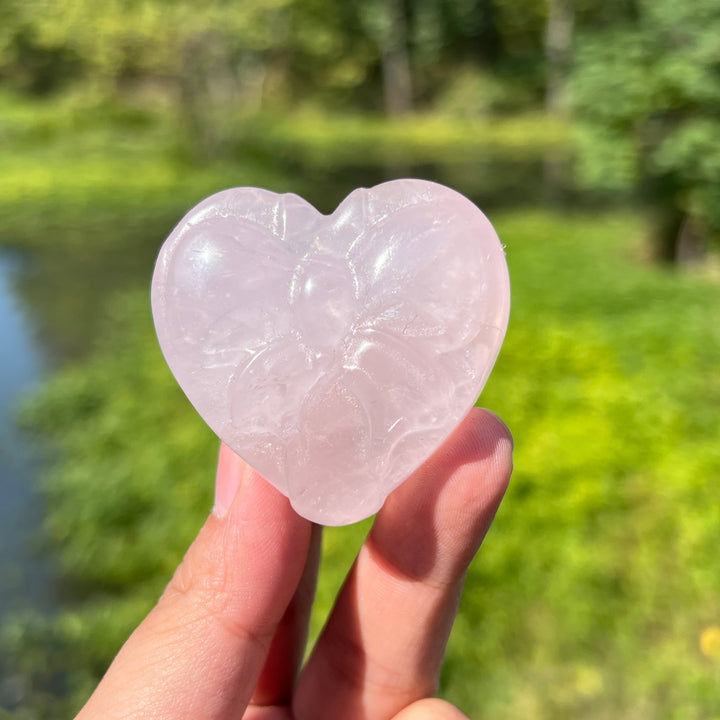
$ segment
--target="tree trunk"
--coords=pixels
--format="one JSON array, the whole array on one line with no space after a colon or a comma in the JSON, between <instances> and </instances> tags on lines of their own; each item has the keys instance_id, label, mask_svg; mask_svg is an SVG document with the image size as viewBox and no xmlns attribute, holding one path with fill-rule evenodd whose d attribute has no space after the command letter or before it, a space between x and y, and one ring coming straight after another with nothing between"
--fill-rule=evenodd
<instances>
[{"instance_id":1,"label":"tree trunk","mask_svg":"<svg viewBox=\"0 0 720 720\"><path fill-rule=\"evenodd\" d=\"M682 265L697 264L705 260L707 252L707 231L699 221L688 213L680 229L676 254L677 262Z\"/></svg>"},{"instance_id":2,"label":"tree trunk","mask_svg":"<svg viewBox=\"0 0 720 720\"><path fill-rule=\"evenodd\" d=\"M685 265L702 262L707 252L706 233L701 223L685 211L674 207L664 207L656 216L655 233L653 239L654 260L669 265Z\"/></svg>"},{"instance_id":3,"label":"tree trunk","mask_svg":"<svg viewBox=\"0 0 720 720\"><path fill-rule=\"evenodd\" d=\"M548 0L548 17L545 31L546 73L546 108L548 112L561 115L568 110L568 88L572 62L572 45L575 16L575 5L574 0Z\"/></svg>"},{"instance_id":4,"label":"tree trunk","mask_svg":"<svg viewBox=\"0 0 720 720\"><path fill-rule=\"evenodd\" d=\"M548 114L562 118L568 113L569 99L568 87L572 65L572 49L575 14L575 0L548 0L548 16L545 31L546 75L546 90L545 103ZM571 172L570 157L561 150L550 149L544 156L544 185L546 200L553 205L558 205L564 202Z\"/></svg>"},{"instance_id":5,"label":"tree trunk","mask_svg":"<svg viewBox=\"0 0 720 720\"><path fill-rule=\"evenodd\" d=\"M674 207L663 207L657 214L653 240L655 259L663 264L674 265L678 261L681 231L687 219L686 213Z\"/></svg>"},{"instance_id":6,"label":"tree trunk","mask_svg":"<svg viewBox=\"0 0 720 720\"><path fill-rule=\"evenodd\" d=\"M390 116L397 116L411 112L413 107L412 97L413 93L413 86L407 42L407 22L403 0L384 0L387 17L387 26L382 43L382 65L384 100L386 113Z\"/></svg>"}]
</instances>

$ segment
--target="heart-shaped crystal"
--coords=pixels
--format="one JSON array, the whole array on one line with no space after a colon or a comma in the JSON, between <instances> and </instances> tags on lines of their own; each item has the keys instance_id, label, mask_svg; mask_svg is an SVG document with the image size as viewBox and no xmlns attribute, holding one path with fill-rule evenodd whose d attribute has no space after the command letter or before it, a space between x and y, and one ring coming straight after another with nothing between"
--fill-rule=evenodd
<instances>
[{"instance_id":1,"label":"heart-shaped crystal","mask_svg":"<svg viewBox=\"0 0 720 720\"><path fill-rule=\"evenodd\" d=\"M193 405L217 435L286 496L300 515L319 523L340 526L376 513L389 493L434 452L474 404L490 372L504 337L509 311L509 280L503 250L489 221L475 205L453 190L425 180L399 180L352 192L329 217L321 214L300 197L253 188L228 189L203 200L184 217L161 248L153 279L152 306L159 342L170 368Z\"/></svg>"}]
</instances>

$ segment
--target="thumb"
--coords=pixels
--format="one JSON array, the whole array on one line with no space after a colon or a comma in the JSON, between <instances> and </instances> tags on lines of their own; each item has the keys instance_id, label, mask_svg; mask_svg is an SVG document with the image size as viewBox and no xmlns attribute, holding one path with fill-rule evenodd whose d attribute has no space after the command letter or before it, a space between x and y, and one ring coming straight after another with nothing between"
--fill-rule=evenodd
<instances>
[{"instance_id":1,"label":"thumb","mask_svg":"<svg viewBox=\"0 0 720 720\"><path fill-rule=\"evenodd\" d=\"M233 720L241 718L253 691L274 634L299 582L310 542L311 524L293 513L289 501L224 445L219 459L215 509L185 557L157 605L127 641L77 720L109 720L148 717L158 720Z\"/></svg>"}]
</instances>

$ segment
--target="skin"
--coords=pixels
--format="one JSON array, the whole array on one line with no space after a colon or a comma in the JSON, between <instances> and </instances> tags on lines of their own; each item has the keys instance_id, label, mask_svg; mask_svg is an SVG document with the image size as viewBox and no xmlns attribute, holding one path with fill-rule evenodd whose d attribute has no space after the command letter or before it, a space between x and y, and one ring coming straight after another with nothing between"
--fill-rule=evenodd
<instances>
[{"instance_id":1,"label":"skin","mask_svg":"<svg viewBox=\"0 0 720 720\"><path fill-rule=\"evenodd\" d=\"M224 445L221 449L217 472L216 505L158 603L126 643L76 720L241 720L458 720L467 717L455 707L435 697L440 669L467 570L492 521L507 486L512 468L512 439L505 425L489 411L473 409L445 444L387 499L360 551L313 652L301 668L320 555L320 528L297 515L285 498Z\"/></svg>"}]
</instances>

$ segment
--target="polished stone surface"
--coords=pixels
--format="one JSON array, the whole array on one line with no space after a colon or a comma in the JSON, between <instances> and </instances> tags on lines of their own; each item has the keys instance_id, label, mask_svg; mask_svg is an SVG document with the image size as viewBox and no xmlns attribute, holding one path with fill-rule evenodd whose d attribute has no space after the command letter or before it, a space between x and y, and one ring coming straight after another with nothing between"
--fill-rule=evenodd
<instances>
[{"instance_id":1,"label":"polished stone surface","mask_svg":"<svg viewBox=\"0 0 720 720\"><path fill-rule=\"evenodd\" d=\"M329 217L321 214L300 197L253 188L228 189L203 200L184 217L162 247L153 276L152 305L158 337L167 362L191 402L216 434L290 499L297 512L317 523L338 525L357 521L376 512L389 494L441 444L474 404L491 370L506 331L510 299L508 273L503 250L489 221L469 200L447 187L421 180L399 180L352 192Z\"/></svg>"}]
</instances>

